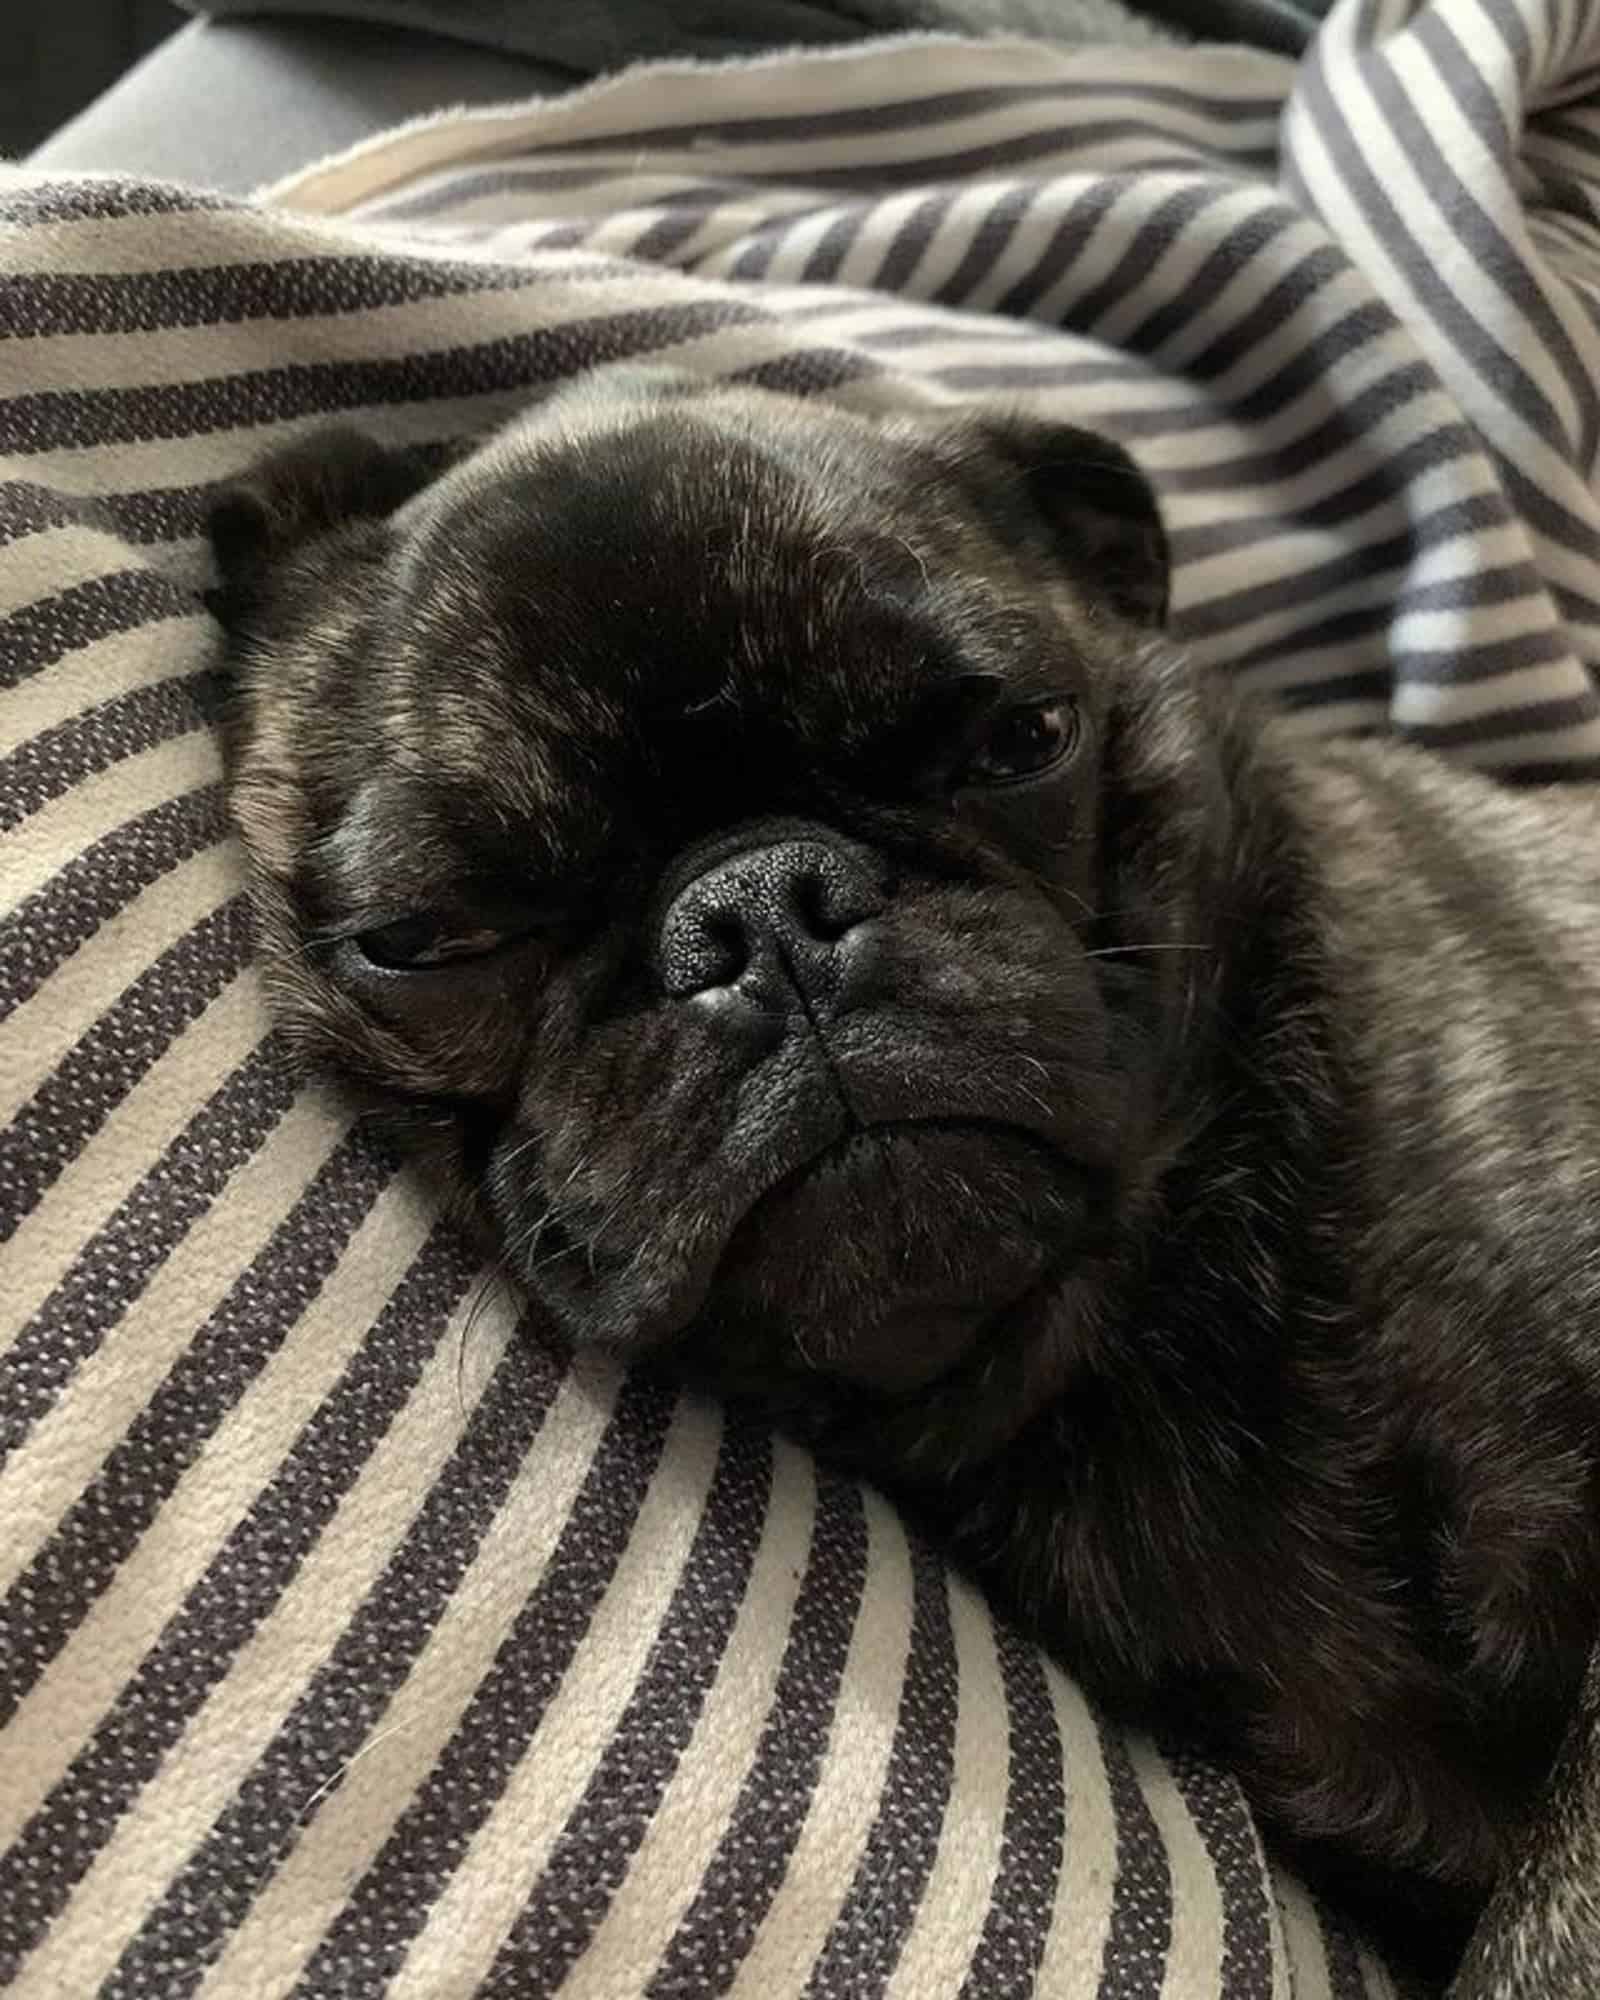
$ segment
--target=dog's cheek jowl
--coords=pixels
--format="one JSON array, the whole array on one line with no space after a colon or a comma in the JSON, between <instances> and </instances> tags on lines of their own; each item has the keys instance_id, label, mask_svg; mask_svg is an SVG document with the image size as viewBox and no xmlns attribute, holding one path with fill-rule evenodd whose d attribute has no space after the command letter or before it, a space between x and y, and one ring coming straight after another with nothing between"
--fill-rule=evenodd
<instances>
[{"instance_id":1,"label":"dog's cheek jowl","mask_svg":"<svg viewBox=\"0 0 1600 2000\"><path fill-rule=\"evenodd\" d=\"M677 1329L703 1295L715 1249L727 1225L718 1161L739 1079L723 1041L638 994L607 996L617 1012L598 1018L603 981L563 981L551 987L538 1033L529 1033L515 1091L515 1107L500 1136L484 1188L513 1266L570 1338L623 1350L646 1348Z\"/></svg>"},{"instance_id":2,"label":"dog's cheek jowl","mask_svg":"<svg viewBox=\"0 0 1600 2000\"><path fill-rule=\"evenodd\" d=\"M382 1029L387 1042L404 1046L411 1054L415 1086L437 1093L499 1100L510 1096L525 1057L529 1029L525 1011L504 982L483 978L475 968L463 966L432 972L364 972L354 984L363 1008Z\"/></svg>"}]
</instances>

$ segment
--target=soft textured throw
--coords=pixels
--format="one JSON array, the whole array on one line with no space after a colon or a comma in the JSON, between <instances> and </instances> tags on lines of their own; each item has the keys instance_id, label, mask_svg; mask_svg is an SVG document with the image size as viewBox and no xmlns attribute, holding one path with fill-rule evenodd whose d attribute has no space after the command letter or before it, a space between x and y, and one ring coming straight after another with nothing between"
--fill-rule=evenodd
<instances>
[{"instance_id":1,"label":"soft textured throw","mask_svg":"<svg viewBox=\"0 0 1600 2000\"><path fill-rule=\"evenodd\" d=\"M257 210L166 187L0 177L0 1977L24 1997L541 1996L1119 2000L1383 1995L1388 1980L1265 1859L1238 1792L1199 1762L1100 1726L1062 1675L993 1623L880 1503L762 1434L590 1368L566 1371L481 1279L412 1179L284 1062L263 1018L201 694L214 647L198 528L208 489L276 441L340 413L391 439L447 442L597 361L643 355L880 408L928 398L1033 402L1121 436L1160 484L1177 558L1175 625L1209 662L1291 702L1309 729L1392 728L1515 774L1591 775L1600 759L1600 512L1591 485L1600 426L1600 16L1577 0L1344 5L1301 70L1249 51L1065 53L1027 44L907 43L739 69L644 72L566 103L440 122L310 175Z\"/></svg>"}]
</instances>

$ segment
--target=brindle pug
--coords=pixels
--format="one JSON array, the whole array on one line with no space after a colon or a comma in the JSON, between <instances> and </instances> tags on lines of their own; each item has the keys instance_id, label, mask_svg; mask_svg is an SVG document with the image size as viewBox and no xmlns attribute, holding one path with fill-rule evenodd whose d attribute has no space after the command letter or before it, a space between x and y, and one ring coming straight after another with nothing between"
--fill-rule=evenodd
<instances>
[{"instance_id":1,"label":"brindle pug","mask_svg":"<svg viewBox=\"0 0 1600 2000\"><path fill-rule=\"evenodd\" d=\"M952 416L881 418L630 373L561 393L443 472L344 432L293 447L218 506L213 524L233 673L226 754L277 1010L299 1054L382 1104L460 1192L560 1332L746 1396L901 1494L1105 1703L1203 1734L1318 1878L1445 1950L1499 1885L1456 1990L1464 1996L1600 1993L1600 1681L1586 1665L1600 1616L1600 814L1593 792L1516 794L1392 745L1305 743L1231 706L1158 637L1168 579L1153 495L1121 449L1068 427Z\"/></svg>"}]
</instances>

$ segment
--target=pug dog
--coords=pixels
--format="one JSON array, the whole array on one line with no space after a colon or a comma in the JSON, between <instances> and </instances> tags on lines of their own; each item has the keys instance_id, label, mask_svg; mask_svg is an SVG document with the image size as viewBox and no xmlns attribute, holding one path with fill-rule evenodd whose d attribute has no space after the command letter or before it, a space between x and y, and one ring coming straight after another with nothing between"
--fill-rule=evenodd
<instances>
[{"instance_id":1,"label":"pug dog","mask_svg":"<svg viewBox=\"0 0 1600 2000\"><path fill-rule=\"evenodd\" d=\"M886 417L662 374L599 372L441 465L340 430L292 445L218 502L211 523L226 644L225 763L278 1020L298 1058L361 1093L445 1181L556 1334L747 1400L895 1493L1112 1712L1180 1729L1224 1758L1295 1859L1419 1956L1459 1958L1457 2000L1600 1993L1600 1035L1600 800L1591 788L1514 791L1392 743L1307 741L1233 699L1164 638L1168 553L1152 488L1118 445L1058 422L945 411Z\"/></svg>"}]
</instances>

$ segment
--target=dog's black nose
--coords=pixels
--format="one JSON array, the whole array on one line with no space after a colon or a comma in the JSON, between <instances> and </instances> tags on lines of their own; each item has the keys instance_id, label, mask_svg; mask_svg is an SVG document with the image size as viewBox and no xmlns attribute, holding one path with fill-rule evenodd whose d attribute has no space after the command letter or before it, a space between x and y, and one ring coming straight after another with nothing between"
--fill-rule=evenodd
<instances>
[{"instance_id":1,"label":"dog's black nose","mask_svg":"<svg viewBox=\"0 0 1600 2000\"><path fill-rule=\"evenodd\" d=\"M675 997L737 998L742 1010L770 1018L791 1013L800 1000L829 1009L850 1002L872 956L863 929L886 905L887 891L867 855L823 838L790 838L740 851L697 874L669 903L659 933L659 969L666 991Z\"/></svg>"}]
</instances>

